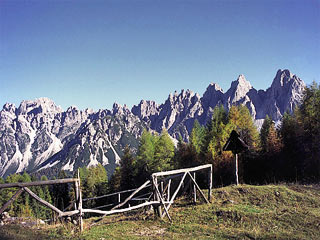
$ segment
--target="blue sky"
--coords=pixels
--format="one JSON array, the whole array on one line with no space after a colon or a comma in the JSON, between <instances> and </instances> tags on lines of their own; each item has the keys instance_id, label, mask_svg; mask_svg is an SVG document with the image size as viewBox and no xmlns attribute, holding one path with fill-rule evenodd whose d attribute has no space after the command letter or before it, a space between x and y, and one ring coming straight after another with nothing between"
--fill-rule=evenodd
<instances>
[{"instance_id":1,"label":"blue sky","mask_svg":"<svg viewBox=\"0 0 320 240\"><path fill-rule=\"evenodd\" d=\"M244 74L256 89L265 89L269 87L278 69L288 69L309 84L313 81L320 82L320 0L244 0L167 0L86 0L62 1L44 0L28 1L0 0L0 105L10 102L19 105L22 100L49 97L64 109L71 105L75 105L82 109L88 108L99 109L111 108L114 101L131 107L142 99L163 103L170 92L183 89L190 89L202 95L210 82L216 82L226 91L239 74Z\"/></svg>"}]
</instances>

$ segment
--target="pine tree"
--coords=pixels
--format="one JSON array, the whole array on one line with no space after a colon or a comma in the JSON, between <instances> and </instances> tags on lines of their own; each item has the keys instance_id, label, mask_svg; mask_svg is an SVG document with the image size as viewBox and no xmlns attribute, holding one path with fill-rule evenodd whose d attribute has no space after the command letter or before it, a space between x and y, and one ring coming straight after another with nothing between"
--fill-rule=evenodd
<instances>
[{"instance_id":1,"label":"pine tree","mask_svg":"<svg viewBox=\"0 0 320 240\"><path fill-rule=\"evenodd\" d=\"M266 151L267 142L267 138L269 133L269 130L272 124L272 119L267 115L266 114L266 118L265 118L260 131L260 137L261 147L263 151Z\"/></svg>"},{"instance_id":2,"label":"pine tree","mask_svg":"<svg viewBox=\"0 0 320 240\"><path fill-rule=\"evenodd\" d=\"M124 154L121 159L120 165L121 177L121 184L120 182L121 189L125 190L126 189L131 189L135 187L134 174L134 158L132 154L128 145L127 144L124 150Z\"/></svg>"},{"instance_id":3,"label":"pine tree","mask_svg":"<svg viewBox=\"0 0 320 240\"><path fill-rule=\"evenodd\" d=\"M277 154L281 152L282 148L283 147L282 142L275 128L274 123L271 123L266 140L265 147L266 152L273 155L273 154Z\"/></svg>"},{"instance_id":4,"label":"pine tree","mask_svg":"<svg viewBox=\"0 0 320 240\"><path fill-rule=\"evenodd\" d=\"M135 172L135 177L136 175L138 184L141 184L148 179L151 172L152 172L151 167L153 160L154 162L155 146L158 137L153 135L145 129L144 130L140 139L140 142L138 150L137 157Z\"/></svg>"},{"instance_id":5,"label":"pine tree","mask_svg":"<svg viewBox=\"0 0 320 240\"><path fill-rule=\"evenodd\" d=\"M233 126L228 123L227 113L226 112L223 106L222 105L220 106L215 108L214 111L211 122L206 128L205 143L206 152L205 153L209 158L209 162L212 162L218 157L226 153L223 153L223 147L229 136L233 128Z\"/></svg>"},{"instance_id":6,"label":"pine tree","mask_svg":"<svg viewBox=\"0 0 320 240\"><path fill-rule=\"evenodd\" d=\"M204 127L200 126L200 125L197 119L196 121L195 119L194 124L194 125L189 138L190 143L194 148L197 154L200 154L202 149L205 141L205 131Z\"/></svg>"},{"instance_id":7,"label":"pine tree","mask_svg":"<svg viewBox=\"0 0 320 240\"><path fill-rule=\"evenodd\" d=\"M192 167L196 166L201 165L200 158L200 153L198 153L192 143L184 143L181 137L178 142L177 147L174 158L174 165L176 169L183 168Z\"/></svg>"},{"instance_id":8,"label":"pine tree","mask_svg":"<svg viewBox=\"0 0 320 240\"><path fill-rule=\"evenodd\" d=\"M238 132L240 136L244 141L250 148L252 150L256 150L260 147L259 135L258 131L255 125L254 124L253 119L248 108L246 106L240 105L238 106L232 106L229 111L228 117L229 119L229 123L230 123L234 126L236 131Z\"/></svg>"},{"instance_id":9,"label":"pine tree","mask_svg":"<svg viewBox=\"0 0 320 240\"><path fill-rule=\"evenodd\" d=\"M299 124L303 129L302 136L303 141L300 147L303 147L304 152L305 156L304 161L305 173L305 177L312 181L316 181L320 179L320 144L319 146L320 138L320 86L315 82L313 82L310 87L306 87L304 94L303 102L297 115L297 120Z\"/></svg>"},{"instance_id":10,"label":"pine tree","mask_svg":"<svg viewBox=\"0 0 320 240\"><path fill-rule=\"evenodd\" d=\"M112 176L111 175L110 184L110 192L117 192L121 190L120 187L121 189L121 168L119 167L117 167L114 172Z\"/></svg>"},{"instance_id":11,"label":"pine tree","mask_svg":"<svg viewBox=\"0 0 320 240\"><path fill-rule=\"evenodd\" d=\"M108 189L108 184L107 173L105 169L101 164L97 164L96 166L90 166L89 168L85 166L81 168L79 168L79 172L81 185L81 189L83 194L83 198L90 198L103 195L107 193ZM97 205L101 201L91 200L87 200L89 201L85 201L84 206L87 207L93 207Z\"/></svg>"}]
</instances>

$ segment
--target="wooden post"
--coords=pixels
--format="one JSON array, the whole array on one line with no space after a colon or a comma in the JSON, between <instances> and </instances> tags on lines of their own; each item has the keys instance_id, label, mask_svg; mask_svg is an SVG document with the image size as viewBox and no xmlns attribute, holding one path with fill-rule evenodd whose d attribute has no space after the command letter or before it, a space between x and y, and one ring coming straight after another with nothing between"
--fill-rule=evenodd
<instances>
[{"instance_id":1,"label":"wooden post","mask_svg":"<svg viewBox=\"0 0 320 240\"><path fill-rule=\"evenodd\" d=\"M153 188L154 192L153 190L154 194L154 200L158 202L160 202L160 199L158 194L157 193L157 189L158 185L157 181L157 177L156 176L151 178L153 178L153 182L154 190ZM160 218L164 217L162 216L161 205L158 205L155 210L156 216L157 214Z\"/></svg>"},{"instance_id":2,"label":"wooden post","mask_svg":"<svg viewBox=\"0 0 320 240\"><path fill-rule=\"evenodd\" d=\"M196 195L197 190L195 184L193 184L193 199L195 204L197 200L197 193ZM196 181L196 174L197 173L193 172L193 177Z\"/></svg>"},{"instance_id":3,"label":"wooden post","mask_svg":"<svg viewBox=\"0 0 320 240\"><path fill-rule=\"evenodd\" d=\"M75 198L75 200L74 205L76 211L79 207L79 189L78 184L76 181L74 184Z\"/></svg>"},{"instance_id":4,"label":"wooden post","mask_svg":"<svg viewBox=\"0 0 320 240\"><path fill-rule=\"evenodd\" d=\"M157 194L160 201L163 206L165 213L170 221L171 223L172 221L172 220L168 212L168 210L165 205L164 201L158 188L157 184L155 184L156 194ZM163 218L163 214L162 216L161 212L159 212L161 217L162 218Z\"/></svg>"},{"instance_id":5,"label":"wooden post","mask_svg":"<svg viewBox=\"0 0 320 240\"><path fill-rule=\"evenodd\" d=\"M171 183L171 179L169 179L167 190L167 201L170 201L170 189Z\"/></svg>"},{"instance_id":6,"label":"wooden post","mask_svg":"<svg viewBox=\"0 0 320 240\"><path fill-rule=\"evenodd\" d=\"M191 179L196 187L200 194L200 196L202 196L204 200L208 203L209 203L209 202L203 193L198 185L195 181L189 171L188 173Z\"/></svg>"},{"instance_id":7,"label":"wooden post","mask_svg":"<svg viewBox=\"0 0 320 240\"><path fill-rule=\"evenodd\" d=\"M187 172L185 172L181 179L179 184L176 190L172 196L170 201L168 205L167 206L167 210L169 210L169 209L173 203L174 200L180 189L185 178L187 174ZM164 216L164 212L162 215L163 215L162 217Z\"/></svg>"},{"instance_id":8,"label":"wooden post","mask_svg":"<svg viewBox=\"0 0 320 240\"><path fill-rule=\"evenodd\" d=\"M81 185L80 179L79 168L78 171L78 182L77 180L79 195L79 203L78 207L79 213L79 218L80 232L84 231L83 230L83 224L82 213L83 215L82 210L82 200Z\"/></svg>"},{"instance_id":9,"label":"wooden post","mask_svg":"<svg viewBox=\"0 0 320 240\"><path fill-rule=\"evenodd\" d=\"M160 190L161 196L163 196L164 186L163 181L161 181L160 184Z\"/></svg>"},{"instance_id":10,"label":"wooden post","mask_svg":"<svg viewBox=\"0 0 320 240\"><path fill-rule=\"evenodd\" d=\"M209 202L211 202L212 186L212 179L213 173L212 164L209 169L208 184L208 198Z\"/></svg>"},{"instance_id":11,"label":"wooden post","mask_svg":"<svg viewBox=\"0 0 320 240\"><path fill-rule=\"evenodd\" d=\"M238 174L238 154L235 154L235 171L236 181L236 185L239 185Z\"/></svg>"}]
</instances>

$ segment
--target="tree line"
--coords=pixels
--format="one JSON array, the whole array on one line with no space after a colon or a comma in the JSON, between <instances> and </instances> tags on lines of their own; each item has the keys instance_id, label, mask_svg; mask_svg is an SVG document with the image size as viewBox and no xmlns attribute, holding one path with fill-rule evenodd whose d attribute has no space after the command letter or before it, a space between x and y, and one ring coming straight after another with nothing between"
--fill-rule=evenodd
<instances>
[{"instance_id":1,"label":"tree line","mask_svg":"<svg viewBox=\"0 0 320 240\"><path fill-rule=\"evenodd\" d=\"M112 192L136 188L149 179L152 173L174 169L190 167L209 163L213 164L213 186L222 186L231 184L235 182L235 166L233 153L229 151L223 151L223 147L232 131L235 130L249 147L248 150L239 154L239 179L241 183L256 184L274 183L283 181L308 183L313 182L319 182L320 178L320 86L314 82L311 86L306 87L302 103L292 114L285 113L280 123L277 127L270 117L266 116L259 133L247 107L242 105L231 107L228 112L222 105L215 107L211 120L202 127L196 119L189 138L189 142L184 142L181 137L175 145L165 129L161 134L144 129L141 137L137 153L132 153L130 147L126 146L119 165L115 170L109 181L104 167L100 164L96 166L79 168L83 198L89 198L103 195ZM58 185L35 187L30 188L40 197L53 204L63 210L75 198L71 184ZM9 209L9 213L16 215L25 215L46 218L51 216L51 211L38 204L24 192L12 205ZM5 180L0 178L0 183L23 182L39 180L34 176L24 173L10 175ZM0 206L11 198L17 189L2 189L0 193ZM90 208L105 203L103 199L84 201L84 208ZM63 178L67 177L65 172L61 171L57 178ZM40 180L46 180L46 176L42 176Z\"/></svg>"},{"instance_id":2,"label":"tree line","mask_svg":"<svg viewBox=\"0 0 320 240\"><path fill-rule=\"evenodd\" d=\"M235 171L234 154L229 151L223 151L223 147L228 139L232 130L237 131L241 139L249 146L248 150L239 154L239 172L240 182L252 184L262 184L282 182L300 182L304 183L319 182L320 178L320 87L316 82L305 88L302 104L295 109L293 113L286 112L277 127L269 116L266 117L259 132L255 125L248 108L242 105L232 106L228 111L221 105L215 108L211 119L205 126L201 126L196 119L189 138L189 142L185 142L180 138L175 149L171 138L165 130L160 135L145 130L142 134L137 154L131 154L129 147L125 149L121 164L112 177L110 183L114 191L136 187L141 184L154 172L195 166L209 163L213 164L213 186L224 186L235 182Z\"/></svg>"}]
</instances>

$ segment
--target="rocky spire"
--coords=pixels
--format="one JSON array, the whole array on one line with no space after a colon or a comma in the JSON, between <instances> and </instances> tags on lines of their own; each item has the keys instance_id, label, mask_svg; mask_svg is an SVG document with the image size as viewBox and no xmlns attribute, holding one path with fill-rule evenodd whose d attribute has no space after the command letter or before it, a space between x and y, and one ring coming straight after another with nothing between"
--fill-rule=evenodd
<instances>
[{"instance_id":1,"label":"rocky spire","mask_svg":"<svg viewBox=\"0 0 320 240\"><path fill-rule=\"evenodd\" d=\"M239 101L246 96L248 92L252 89L252 87L249 81L248 82L243 74L241 74L237 79L237 80L232 82L231 85L230 89L227 91L226 96L228 100L231 104Z\"/></svg>"},{"instance_id":2,"label":"rocky spire","mask_svg":"<svg viewBox=\"0 0 320 240\"><path fill-rule=\"evenodd\" d=\"M223 98L223 91L221 87L219 85L215 83L211 83L207 88L203 95L203 96L201 99L202 104L205 109L208 109L209 107L213 108L218 104L222 102Z\"/></svg>"}]
</instances>

